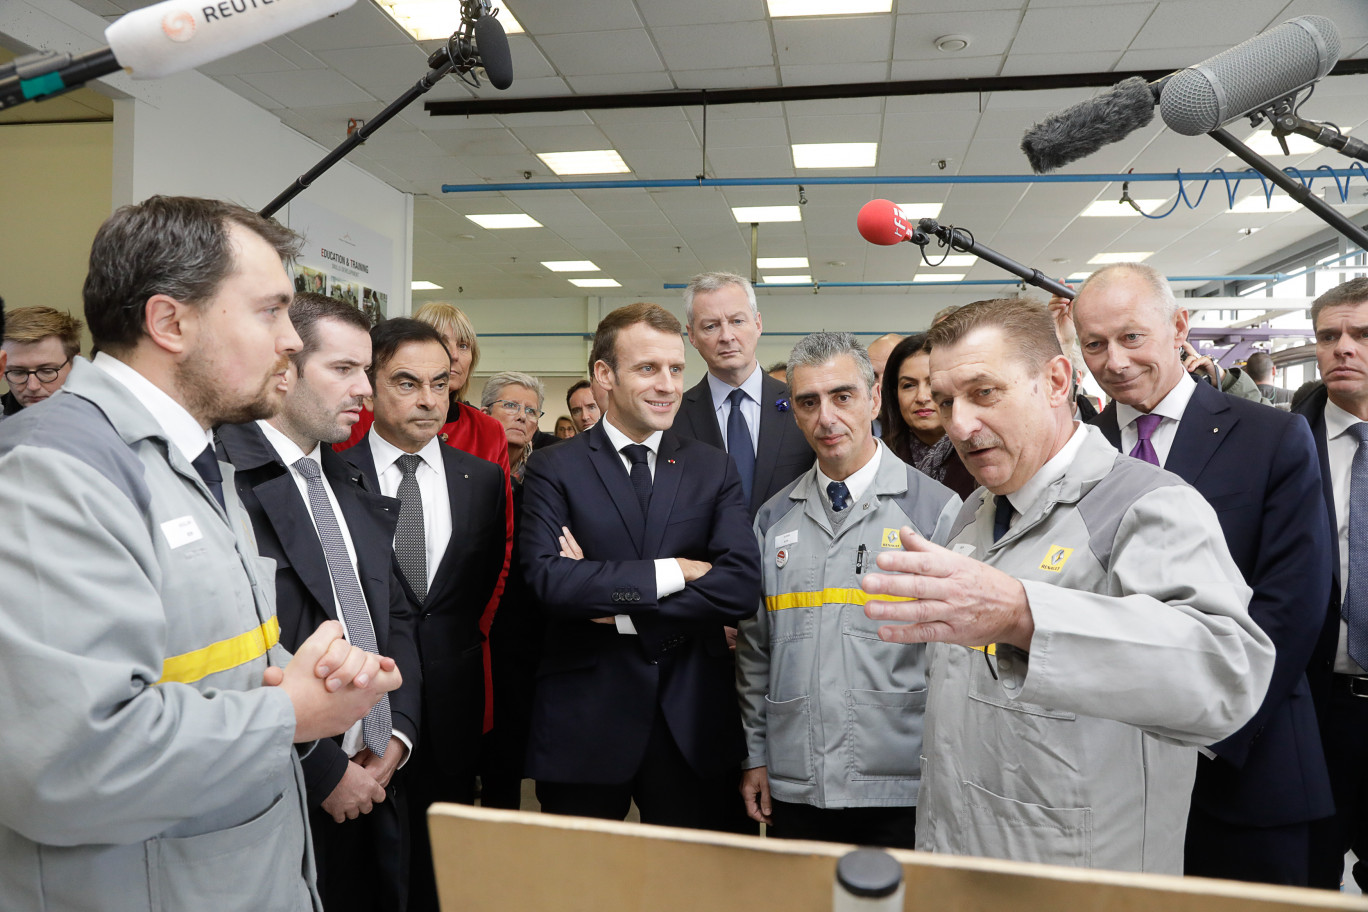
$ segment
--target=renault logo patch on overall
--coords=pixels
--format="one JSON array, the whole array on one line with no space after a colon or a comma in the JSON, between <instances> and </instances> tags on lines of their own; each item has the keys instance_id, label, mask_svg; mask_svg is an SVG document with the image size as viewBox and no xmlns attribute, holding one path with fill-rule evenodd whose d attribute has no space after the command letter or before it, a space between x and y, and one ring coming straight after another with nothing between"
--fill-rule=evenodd
<instances>
[{"instance_id":1,"label":"renault logo patch on overall","mask_svg":"<svg viewBox=\"0 0 1368 912\"><path fill-rule=\"evenodd\" d=\"M1075 549L1055 545L1051 545L1048 550L1044 559L1038 569L1053 572L1060 572Z\"/></svg>"},{"instance_id":2,"label":"renault logo patch on overall","mask_svg":"<svg viewBox=\"0 0 1368 912\"><path fill-rule=\"evenodd\" d=\"M881 541L881 548L901 548L899 530L895 528L884 528Z\"/></svg>"}]
</instances>

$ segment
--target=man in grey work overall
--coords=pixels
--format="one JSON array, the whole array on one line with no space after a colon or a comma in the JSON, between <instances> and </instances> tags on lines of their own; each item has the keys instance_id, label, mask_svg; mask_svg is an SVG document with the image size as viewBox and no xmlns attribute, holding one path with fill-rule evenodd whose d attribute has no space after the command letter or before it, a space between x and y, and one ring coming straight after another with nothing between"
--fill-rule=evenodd
<instances>
[{"instance_id":1,"label":"man in grey work overall","mask_svg":"<svg viewBox=\"0 0 1368 912\"><path fill-rule=\"evenodd\" d=\"M6 707L6 734L0 748L0 906L49 912L145 912L156 909L250 912L319 910L297 748L346 731L401 680L393 662L348 646L336 621L325 623L291 657L281 647L273 600L275 563L259 557L228 466L217 462L209 444L212 425L270 417L281 403L286 357L301 345L286 312L293 290L281 260L297 250L298 236L242 207L209 200L155 197L117 211L96 234L84 289L86 319L99 352L93 362L78 358L63 389L42 406L9 418L0 431L0 511L9 533L0 537L0 657L0 704Z\"/></svg>"},{"instance_id":2,"label":"man in grey work overall","mask_svg":"<svg viewBox=\"0 0 1368 912\"><path fill-rule=\"evenodd\" d=\"M792 351L788 364L794 415L818 462L761 507L754 526L761 553L762 610L738 625L737 677L747 748L741 792L750 817L773 825L773 836L914 848L923 714L926 699L924 646L882 643L875 624L864 615L859 579L882 550L898 548L898 530L907 524L936 541L944 541L961 504L956 494L900 460L872 434L871 417L879 412L880 392L868 354L851 334L823 332L806 336Z\"/></svg>"},{"instance_id":3,"label":"man in grey work overall","mask_svg":"<svg viewBox=\"0 0 1368 912\"><path fill-rule=\"evenodd\" d=\"M1256 711L1268 686L1274 659L1271 642L1247 614L1250 592L1227 550L1216 516L1201 496L1176 476L1118 453L1097 430L1072 420L1070 361L1062 354L1046 308L1017 298L963 307L929 331L931 386L949 436L970 472L988 490L970 498L955 524L947 550L904 528L901 551L879 555L878 567L898 574L865 574L865 591L918 599L894 603L871 601L865 608L871 619L910 622L881 628L880 636L894 642L935 642L929 649L928 694L917 840L919 849L1029 861L1174 874L1183 872L1183 838L1199 747L1235 732Z\"/></svg>"}]
</instances>

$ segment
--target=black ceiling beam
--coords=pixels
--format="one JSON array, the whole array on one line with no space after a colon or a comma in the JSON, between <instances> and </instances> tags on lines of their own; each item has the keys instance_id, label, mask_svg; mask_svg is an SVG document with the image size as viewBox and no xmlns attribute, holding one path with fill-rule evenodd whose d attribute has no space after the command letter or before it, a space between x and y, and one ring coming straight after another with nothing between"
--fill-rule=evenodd
<instances>
[{"instance_id":1,"label":"black ceiling beam","mask_svg":"<svg viewBox=\"0 0 1368 912\"><path fill-rule=\"evenodd\" d=\"M568 95L521 98L486 98L461 101L427 101L423 108L433 116L463 116L588 110L765 103L816 100L1052 89L1110 87L1127 78L1138 76L1148 81L1156 80L1173 71L1165 70L1134 71L1005 77L1001 76L971 78L797 86L765 87L742 89L671 91L630 94ZM1342 61L1331 71L1331 76L1368 74L1368 58Z\"/></svg>"}]
</instances>

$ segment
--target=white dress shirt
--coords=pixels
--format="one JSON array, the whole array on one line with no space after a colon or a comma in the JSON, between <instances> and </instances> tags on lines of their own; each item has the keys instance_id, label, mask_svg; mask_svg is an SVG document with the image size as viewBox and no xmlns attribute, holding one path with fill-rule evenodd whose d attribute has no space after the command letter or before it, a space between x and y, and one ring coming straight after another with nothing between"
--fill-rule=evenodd
<instances>
[{"instance_id":1,"label":"white dress shirt","mask_svg":"<svg viewBox=\"0 0 1368 912\"><path fill-rule=\"evenodd\" d=\"M1347 432L1354 425L1361 423L1359 419L1327 399L1324 414L1327 442L1327 454L1334 500L1340 573L1341 605L1346 594L1349 576L1356 569L1349 564L1349 502L1353 460L1358 447L1358 441ZM1333 672L1360 675L1367 673L1347 654L1347 625L1342 616L1339 621L1339 634Z\"/></svg>"},{"instance_id":2,"label":"white dress shirt","mask_svg":"<svg viewBox=\"0 0 1368 912\"><path fill-rule=\"evenodd\" d=\"M318 465L321 474L321 445L316 442L312 451L306 454L288 437L266 421L257 421L258 425L281 460L287 467L296 485L317 534L317 525L313 514L308 488L308 479L295 468L295 463L306 456ZM350 564L360 586L356 552L345 518L326 475L321 475L323 489L341 533ZM364 746L362 721L358 721L343 735L342 748L349 758L354 757ZM347 621L338 603L336 589L330 572L328 576L333 598L334 614L343 627L345 639L350 642L351 636ZM407 750L399 768L408 761L412 748L410 741L403 733L396 729L391 733L402 741ZM373 625L370 633L375 637Z\"/></svg>"},{"instance_id":3,"label":"white dress shirt","mask_svg":"<svg viewBox=\"0 0 1368 912\"><path fill-rule=\"evenodd\" d=\"M133 368L105 352L95 354L92 363L129 390L131 395L152 414L169 442L179 450L188 462L193 462L212 442L212 435L181 405L170 396Z\"/></svg>"},{"instance_id":4,"label":"white dress shirt","mask_svg":"<svg viewBox=\"0 0 1368 912\"><path fill-rule=\"evenodd\" d=\"M685 588L686 583L681 567L673 557L654 560L656 583L656 597L658 601ZM605 418L600 424L629 476L632 462L622 451L624 447L636 443ZM649 451L647 464L654 481L657 456L663 432L657 431L641 442ZM614 617L619 634L638 634L630 615L620 614Z\"/></svg>"},{"instance_id":5,"label":"white dress shirt","mask_svg":"<svg viewBox=\"0 0 1368 912\"><path fill-rule=\"evenodd\" d=\"M752 450L756 452L758 445L758 434L761 411L760 401L762 394L763 375L758 361L748 378L739 387L745 394L741 404L741 412L750 434ZM732 406L728 397L734 388L730 385L709 373L707 379L714 407L715 417L718 423L724 445L728 444L728 432L727 425Z\"/></svg>"},{"instance_id":6,"label":"white dress shirt","mask_svg":"<svg viewBox=\"0 0 1368 912\"><path fill-rule=\"evenodd\" d=\"M1015 512L1009 524L1009 528L1041 500L1050 486L1065 475L1075 458L1087 433L1081 423L1074 421L1074 431L1062 448L1016 491L1006 495Z\"/></svg>"},{"instance_id":7,"label":"white dress shirt","mask_svg":"<svg viewBox=\"0 0 1368 912\"><path fill-rule=\"evenodd\" d=\"M843 480L849 492L849 505L852 506L859 501L875 478L883 455L884 445L881 441L876 440L875 452L865 465ZM816 478L822 494L830 502L826 487L835 480L825 475L818 464L816 468Z\"/></svg>"},{"instance_id":8,"label":"white dress shirt","mask_svg":"<svg viewBox=\"0 0 1368 912\"><path fill-rule=\"evenodd\" d=\"M427 583L431 586L439 564L447 549L453 529L450 500L439 438L435 437L416 454L423 460L415 472L415 480L418 485L423 504L424 535L426 542L426 559ZM375 465L382 494L396 498L404 472L396 465L398 458L409 454L380 437L373 426L366 437Z\"/></svg>"},{"instance_id":9,"label":"white dress shirt","mask_svg":"<svg viewBox=\"0 0 1368 912\"><path fill-rule=\"evenodd\" d=\"M1175 438L1178 425L1196 387L1196 382L1186 371L1172 389L1150 413L1162 416L1162 420L1150 438L1161 467L1165 466ZM1122 452L1129 454L1138 442L1138 430L1133 422L1144 413L1131 406L1117 403L1117 419L1121 434Z\"/></svg>"}]
</instances>

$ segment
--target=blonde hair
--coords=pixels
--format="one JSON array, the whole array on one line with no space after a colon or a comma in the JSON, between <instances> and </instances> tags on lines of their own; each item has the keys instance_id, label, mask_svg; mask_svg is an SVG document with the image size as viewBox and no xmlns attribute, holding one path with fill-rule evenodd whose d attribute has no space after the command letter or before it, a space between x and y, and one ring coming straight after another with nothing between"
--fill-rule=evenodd
<instances>
[{"instance_id":1,"label":"blonde hair","mask_svg":"<svg viewBox=\"0 0 1368 912\"><path fill-rule=\"evenodd\" d=\"M9 310L2 341L23 344L37 343L50 336L56 336L62 344L65 356L69 359L80 353L81 332L84 325L81 320L68 313L44 306L34 306Z\"/></svg>"},{"instance_id":2,"label":"blonde hair","mask_svg":"<svg viewBox=\"0 0 1368 912\"><path fill-rule=\"evenodd\" d=\"M450 334L458 344L464 343L468 346L471 354L471 363L464 386L455 392L458 399L464 400L472 378L479 364L480 352L477 336L469 317L459 308L447 302L426 302L413 313L413 318L432 326L444 335Z\"/></svg>"}]
</instances>

